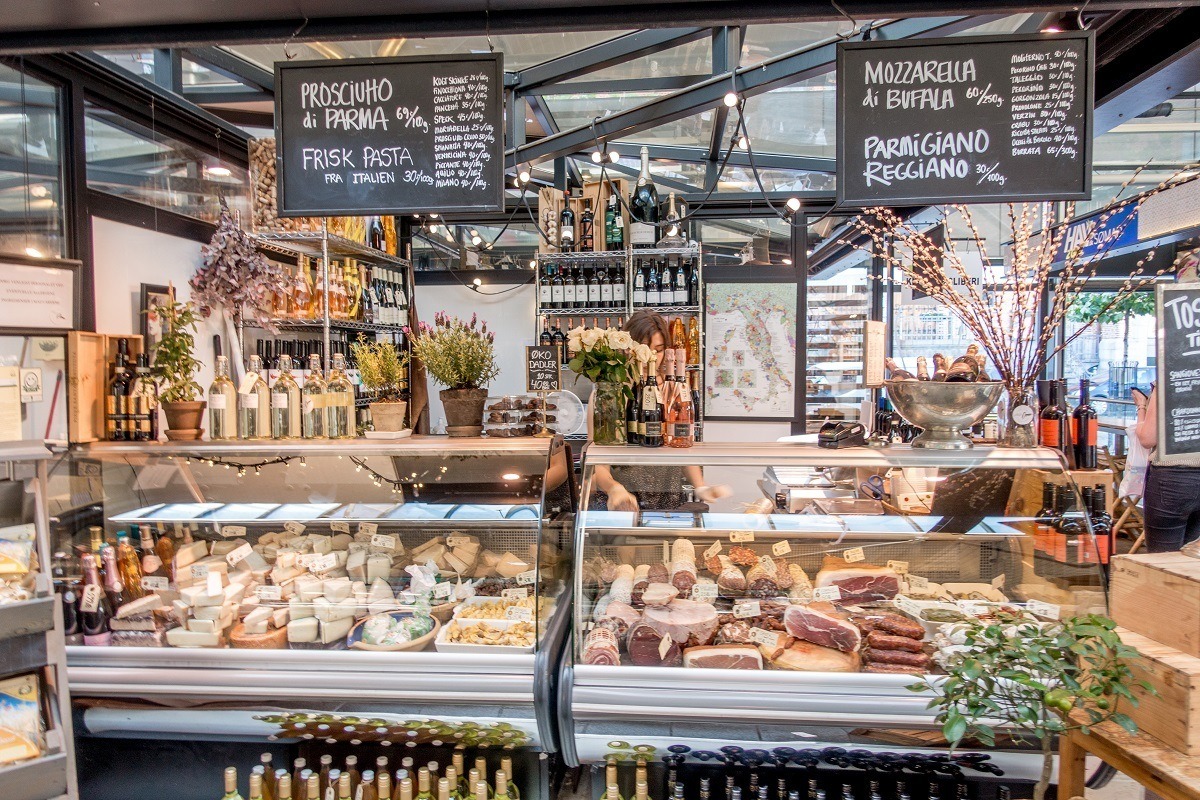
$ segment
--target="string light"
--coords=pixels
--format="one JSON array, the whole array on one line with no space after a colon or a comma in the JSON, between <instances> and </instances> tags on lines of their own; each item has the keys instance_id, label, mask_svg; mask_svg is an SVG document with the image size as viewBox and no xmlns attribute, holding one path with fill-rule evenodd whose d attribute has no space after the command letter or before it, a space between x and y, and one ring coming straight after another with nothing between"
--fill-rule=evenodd
<instances>
[{"instance_id":1,"label":"string light","mask_svg":"<svg viewBox=\"0 0 1200 800\"><path fill-rule=\"evenodd\" d=\"M726 106L731 108L737 106L740 100L739 95L734 91L729 91L724 97L724 103Z\"/></svg>"},{"instance_id":2,"label":"string light","mask_svg":"<svg viewBox=\"0 0 1200 800\"><path fill-rule=\"evenodd\" d=\"M749 141L747 137L743 134L737 138L737 145L741 150L746 151L749 149Z\"/></svg>"},{"instance_id":3,"label":"string light","mask_svg":"<svg viewBox=\"0 0 1200 800\"><path fill-rule=\"evenodd\" d=\"M526 165L523 165L518 172L517 178L520 185L524 185L529 183L531 179L531 174L530 167Z\"/></svg>"}]
</instances>

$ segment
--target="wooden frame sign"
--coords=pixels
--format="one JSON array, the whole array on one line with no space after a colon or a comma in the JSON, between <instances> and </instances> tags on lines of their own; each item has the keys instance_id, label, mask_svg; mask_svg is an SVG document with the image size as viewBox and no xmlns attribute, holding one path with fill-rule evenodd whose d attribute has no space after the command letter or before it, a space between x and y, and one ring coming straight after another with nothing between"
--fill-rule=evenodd
<instances>
[{"instance_id":1,"label":"wooden frame sign","mask_svg":"<svg viewBox=\"0 0 1200 800\"><path fill-rule=\"evenodd\" d=\"M0 259L0 332L17 335L24 334L57 333L80 328L82 307L80 278L81 262L75 260L36 258L23 255L1 254Z\"/></svg>"},{"instance_id":2,"label":"wooden frame sign","mask_svg":"<svg viewBox=\"0 0 1200 800\"><path fill-rule=\"evenodd\" d=\"M554 392L560 390L561 355L560 350L557 346L526 346L526 380L527 392Z\"/></svg>"}]
</instances>

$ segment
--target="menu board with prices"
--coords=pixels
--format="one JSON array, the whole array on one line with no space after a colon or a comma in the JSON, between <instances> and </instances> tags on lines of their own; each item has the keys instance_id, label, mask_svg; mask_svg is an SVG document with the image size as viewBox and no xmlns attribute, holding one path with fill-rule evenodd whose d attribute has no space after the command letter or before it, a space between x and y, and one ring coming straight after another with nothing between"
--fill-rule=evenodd
<instances>
[{"instance_id":1,"label":"menu board with prices","mask_svg":"<svg viewBox=\"0 0 1200 800\"><path fill-rule=\"evenodd\" d=\"M275 66L279 216L331 216L444 212L479 212L503 210L503 68L500 54L360 59L333 61L278 62Z\"/></svg>"},{"instance_id":2,"label":"menu board with prices","mask_svg":"<svg viewBox=\"0 0 1200 800\"><path fill-rule=\"evenodd\" d=\"M840 207L1090 199L1093 95L1094 34L1087 32L902 41L844 42L837 46L837 202Z\"/></svg>"},{"instance_id":3,"label":"menu board with prices","mask_svg":"<svg viewBox=\"0 0 1200 800\"><path fill-rule=\"evenodd\" d=\"M1158 445L1154 460L1156 464L1200 466L1200 284L1181 284L1172 286L1158 286L1156 315L1158 332L1156 397L1158 418Z\"/></svg>"}]
</instances>

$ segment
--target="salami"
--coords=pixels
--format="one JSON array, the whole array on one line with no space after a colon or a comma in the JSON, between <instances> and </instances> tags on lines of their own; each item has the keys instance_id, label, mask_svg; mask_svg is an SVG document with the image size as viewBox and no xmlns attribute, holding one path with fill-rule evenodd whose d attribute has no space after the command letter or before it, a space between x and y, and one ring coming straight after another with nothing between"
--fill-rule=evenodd
<instances>
[{"instance_id":1,"label":"salami","mask_svg":"<svg viewBox=\"0 0 1200 800\"><path fill-rule=\"evenodd\" d=\"M878 663L868 662L864 666L862 671L866 673L920 675L925 674L925 668L898 664L886 663Z\"/></svg>"},{"instance_id":2,"label":"salami","mask_svg":"<svg viewBox=\"0 0 1200 800\"><path fill-rule=\"evenodd\" d=\"M864 651L864 659L871 663L879 663L898 664L916 667L927 667L930 661L930 657L923 653L916 653L899 650L879 650L870 648Z\"/></svg>"},{"instance_id":3,"label":"salami","mask_svg":"<svg viewBox=\"0 0 1200 800\"><path fill-rule=\"evenodd\" d=\"M876 630L868 633L865 639L868 647L879 650L901 650L916 653L923 652L923 643L919 640L906 637L887 634L881 631Z\"/></svg>"},{"instance_id":4,"label":"salami","mask_svg":"<svg viewBox=\"0 0 1200 800\"><path fill-rule=\"evenodd\" d=\"M606 627L598 626L590 632L585 640L583 658L585 664L593 665L614 666L619 665L620 659L618 640L613 631Z\"/></svg>"}]
</instances>

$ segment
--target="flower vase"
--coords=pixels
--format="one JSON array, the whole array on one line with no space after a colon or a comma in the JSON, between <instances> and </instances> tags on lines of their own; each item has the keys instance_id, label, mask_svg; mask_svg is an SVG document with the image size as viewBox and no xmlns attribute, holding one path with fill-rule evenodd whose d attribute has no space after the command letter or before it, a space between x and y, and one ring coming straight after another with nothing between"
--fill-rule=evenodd
<instances>
[{"instance_id":1,"label":"flower vase","mask_svg":"<svg viewBox=\"0 0 1200 800\"><path fill-rule=\"evenodd\" d=\"M592 406L592 437L595 444L602 445L622 445L627 444L625 420L626 405L624 384L610 381L598 381L595 385L595 389Z\"/></svg>"},{"instance_id":2,"label":"flower vase","mask_svg":"<svg viewBox=\"0 0 1200 800\"><path fill-rule=\"evenodd\" d=\"M997 446L1016 448L1028 448L1037 446L1037 435L1036 428L1038 400L1035 388L1031 386L1018 386L1008 385L1005 390L997 415L1002 427Z\"/></svg>"}]
</instances>

